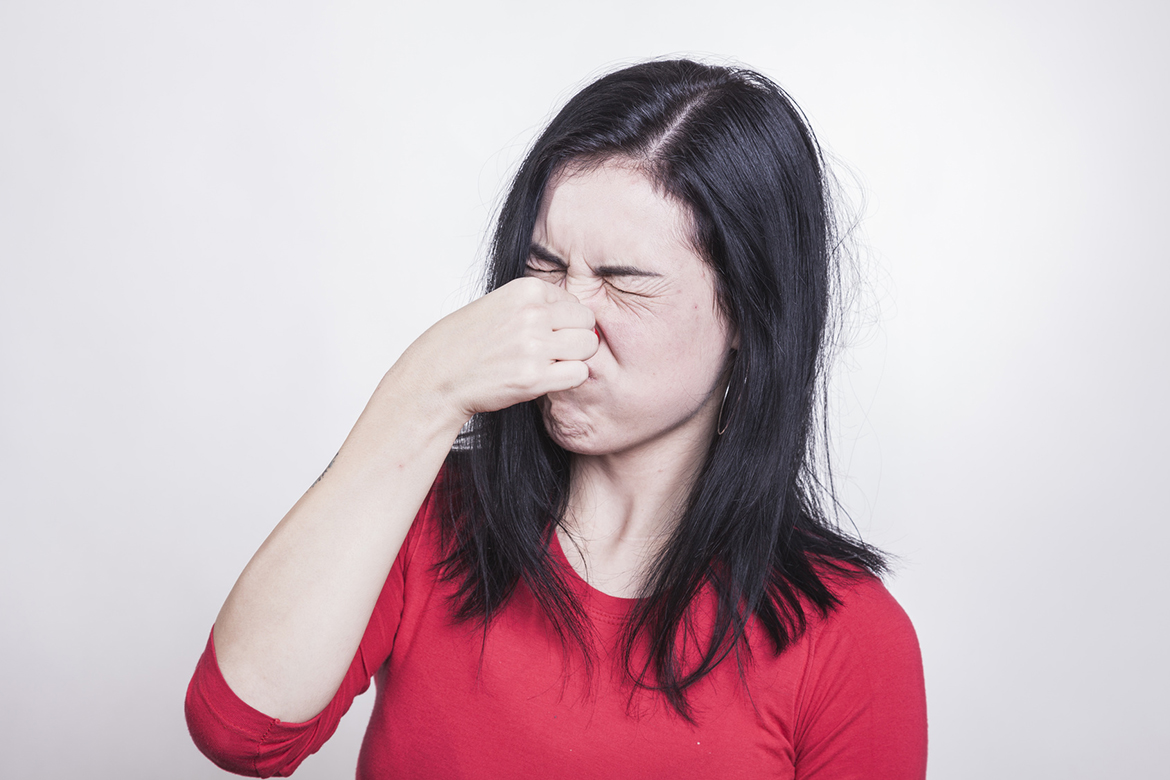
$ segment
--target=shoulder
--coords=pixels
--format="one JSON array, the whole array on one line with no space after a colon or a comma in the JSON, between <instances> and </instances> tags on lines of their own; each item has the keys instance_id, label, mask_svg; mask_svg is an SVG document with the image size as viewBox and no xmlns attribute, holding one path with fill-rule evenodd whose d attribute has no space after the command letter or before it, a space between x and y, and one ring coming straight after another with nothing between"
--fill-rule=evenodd
<instances>
[{"instance_id":1,"label":"shoulder","mask_svg":"<svg viewBox=\"0 0 1170 780\"><path fill-rule=\"evenodd\" d=\"M834 756L848 756L872 767L889 767L892 773L875 773L872 777L918 777L918 771L893 771L896 767L924 769L926 752L926 702L921 656L916 632L907 614L880 580L869 574L858 573L845 576L837 574L826 577L840 604L826 615L815 614L799 644L803 650L804 669L797 698L799 743L806 767L835 764Z\"/></svg>"},{"instance_id":2,"label":"shoulder","mask_svg":"<svg viewBox=\"0 0 1170 780\"><path fill-rule=\"evenodd\" d=\"M911 648L917 653L918 647L916 632L908 615L879 578L863 571L846 575L835 573L825 575L825 579L839 604L826 615L817 617L811 628L823 636L840 636L870 647Z\"/></svg>"},{"instance_id":3,"label":"shoulder","mask_svg":"<svg viewBox=\"0 0 1170 780\"><path fill-rule=\"evenodd\" d=\"M825 614L812 610L807 631L800 643L806 646L811 668L829 667L839 679L845 672L865 678L877 686L894 676L907 685L917 682L921 686L921 655L916 632L908 615L879 578L864 572L844 574L835 572L825 575L825 580L839 603Z\"/></svg>"}]
</instances>

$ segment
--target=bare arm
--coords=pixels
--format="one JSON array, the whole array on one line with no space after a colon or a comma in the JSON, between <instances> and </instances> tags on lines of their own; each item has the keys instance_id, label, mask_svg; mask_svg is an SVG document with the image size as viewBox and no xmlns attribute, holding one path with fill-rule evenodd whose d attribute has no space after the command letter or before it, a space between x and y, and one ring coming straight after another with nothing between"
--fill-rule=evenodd
<instances>
[{"instance_id":1,"label":"bare arm","mask_svg":"<svg viewBox=\"0 0 1170 780\"><path fill-rule=\"evenodd\" d=\"M597 349L592 312L559 288L534 279L522 278L446 317L421 336L386 374L331 465L280 522L245 568L222 608L215 624L215 650L224 679L240 698L263 713L291 723L307 720L324 708L337 689L354 656L384 581L412 522L460 429L474 413L494 410L580 384L587 376L586 361Z\"/></svg>"}]
</instances>

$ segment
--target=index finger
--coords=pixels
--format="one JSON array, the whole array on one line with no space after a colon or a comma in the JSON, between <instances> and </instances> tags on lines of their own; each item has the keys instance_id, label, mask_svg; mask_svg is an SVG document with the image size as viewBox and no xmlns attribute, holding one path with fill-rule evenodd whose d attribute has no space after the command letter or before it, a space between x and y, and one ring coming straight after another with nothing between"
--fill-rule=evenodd
<instances>
[{"instance_id":1,"label":"index finger","mask_svg":"<svg viewBox=\"0 0 1170 780\"><path fill-rule=\"evenodd\" d=\"M530 278L540 283L547 303L554 304L564 302L579 303L579 299L559 285L551 283L543 279L539 279L532 276L523 278Z\"/></svg>"},{"instance_id":2,"label":"index finger","mask_svg":"<svg viewBox=\"0 0 1170 780\"><path fill-rule=\"evenodd\" d=\"M593 310L586 306L577 302L571 295L572 300L563 300L550 305L552 330L574 328L593 330L596 322Z\"/></svg>"}]
</instances>

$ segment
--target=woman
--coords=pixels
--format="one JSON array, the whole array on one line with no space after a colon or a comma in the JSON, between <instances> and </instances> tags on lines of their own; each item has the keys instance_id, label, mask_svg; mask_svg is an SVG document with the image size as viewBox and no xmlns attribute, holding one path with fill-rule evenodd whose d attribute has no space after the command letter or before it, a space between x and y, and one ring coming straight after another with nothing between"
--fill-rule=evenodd
<instances>
[{"instance_id":1,"label":"woman","mask_svg":"<svg viewBox=\"0 0 1170 780\"><path fill-rule=\"evenodd\" d=\"M833 275L834 238L820 152L797 110L780 89L759 74L680 60L644 63L601 78L573 98L538 139L514 181L494 234L488 294L434 325L388 371L337 456L256 553L223 606L188 693L188 720L195 742L220 766L251 775L287 774L327 739L351 701L377 674L379 692L359 762L358 777L922 777L925 765L925 704L917 643L908 619L874 576L884 568L881 553L836 531L826 520L810 453Z\"/></svg>"}]
</instances>

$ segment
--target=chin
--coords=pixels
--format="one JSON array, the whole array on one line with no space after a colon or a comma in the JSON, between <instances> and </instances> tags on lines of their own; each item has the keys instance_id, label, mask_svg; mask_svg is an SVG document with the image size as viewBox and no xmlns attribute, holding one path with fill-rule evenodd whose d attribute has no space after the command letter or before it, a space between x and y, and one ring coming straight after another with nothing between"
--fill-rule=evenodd
<instances>
[{"instance_id":1,"label":"chin","mask_svg":"<svg viewBox=\"0 0 1170 780\"><path fill-rule=\"evenodd\" d=\"M595 426L587 414L576 404L567 401L562 398L553 399L547 396L541 402L542 417L547 434L557 445L570 452L583 455L602 454L607 451L601 441Z\"/></svg>"}]
</instances>

